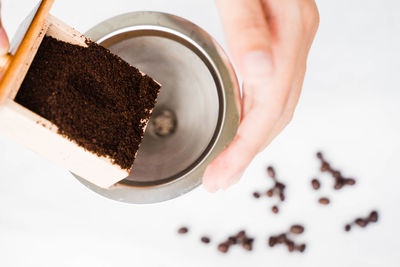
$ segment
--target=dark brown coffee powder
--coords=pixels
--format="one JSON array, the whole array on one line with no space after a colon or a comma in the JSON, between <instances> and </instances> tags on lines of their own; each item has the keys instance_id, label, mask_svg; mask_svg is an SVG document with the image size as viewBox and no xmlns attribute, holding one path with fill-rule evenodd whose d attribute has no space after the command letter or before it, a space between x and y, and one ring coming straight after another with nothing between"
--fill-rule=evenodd
<instances>
[{"instance_id":1,"label":"dark brown coffee powder","mask_svg":"<svg viewBox=\"0 0 400 267\"><path fill-rule=\"evenodd\" d=\"M149 119L161 86L148 76L142 76L139 70L133 67L106 49L88 40L86 48L59 41L51 37L45 36L21 87L15 101L52 122L58 127L58 132L88 150L100 156L108 157L123 169L131 169L136 153L143 138L145 123Z\"/></svg>"}]
</instances>

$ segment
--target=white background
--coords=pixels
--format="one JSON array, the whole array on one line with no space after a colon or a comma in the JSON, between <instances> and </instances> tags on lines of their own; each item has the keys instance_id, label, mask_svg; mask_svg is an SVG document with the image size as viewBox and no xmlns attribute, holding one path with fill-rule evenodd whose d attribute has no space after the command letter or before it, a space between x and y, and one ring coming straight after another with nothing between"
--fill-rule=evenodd
<instances>
[{"instance_id":1,"label":"white background","mask_svg":"<svg viewBox=\"0 0 400 267\"><path fill-rule=\"evenodd\" d=\"M153 205L127 205L103 198L85 188L64 169L58 167L0 136L0 266L97 266L308 266L400 266L400 181L399 176L400 156L400 15L400 2L396 0L320 0L321 25L309 61L309 66L303 93L293 122L250 166L239 184L224 192L209 195L202 187L175 200ZM82 32L109 17L130 11L147 10L164 11L185 17L200 25L223 44L223 33L212 0L117 0L109 1L57 0L52 10L53 14ZM273 202L266 198L255 200L250 195L256 189L264 190L272 184L265 176L265 167L271 163L276 167L278 175L287 185L287 199L279 215L273 215L269 210ZM306 242L308 246L305 254L290 254L282 247L269 248L266 244L267 236L286 230L294 222L303 223L306 227L306 233L298 239ZM314 153L320 149L326 152L326 157L346 175L357 177L357 186L333 193L330 178L320 175ZM19 23L34 6L37 1L23 0L3 0L3 20L9 35L13 35ZM216 250L216 243L243 228L256 238L254 251L250 253L237 247L224 256ZM365 229L356 229L348 234L343 231L344 224L357 216L366 215L374 208L379 210L380 222ZM310 186L310 179L316 175L323 181L323 189L315 193ZM316 204L318 197L323 195L331 197L332 205L325 207ZM190 226L190 234L178 237L175 230L183 224ZM200 243L199 239L202 234L211 235L213 243L207 246Z\"/></svg>"}]
</instances>

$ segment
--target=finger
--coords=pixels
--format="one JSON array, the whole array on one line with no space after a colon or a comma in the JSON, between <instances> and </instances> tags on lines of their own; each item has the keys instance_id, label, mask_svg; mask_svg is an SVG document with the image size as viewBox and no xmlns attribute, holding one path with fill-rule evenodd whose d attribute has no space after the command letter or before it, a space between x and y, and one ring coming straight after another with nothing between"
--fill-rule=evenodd
<instances>
[{"instance_id":1,"label":"finger","mask_svg":"<svg viewBox=\"0 0 400 267\"><path fill-rule=\"evenodd\" d=\"M299 59L296 66L296 72L293 83L292 88L288 100L281 118L277 124L272 132L270 137L266 141L265 146L267 146L286 126L292 119L296 107L299 100L303 85L305 74L306 73L307 57L315 37L319 24L319 15L317 7L314 1L311 1L308 3L309 7L303 10L308 10L304 16L307 21L305 24L307 29L303 35L305 36L301 50L299 53Z\"/></svg>"},{"instance_id":2,"label":"finger","mask_svg":"<svg viewBox=\"0 0 400 267\"><path fill-rule=\"evenodd\" d=\"M6 33L4 29L2 24L1 17L0 18L0 56L7 54L9 50L9 41ZM1 12L1 1L0 3L0 14Z\"/></svg>"},{"instance_id":3,"label":"finger","mask_svg":"<svg viewBox=\"0 0 400 267\"><path fill-rule=\"evenodd\" d=\"M274 126L277 120L274 116L269 116L264 119L260 120L260 113L265 112L265 110L255 108L249 112L240 125L238 132L233 142L208 166L203 177L203 183L206 189L213 192L220 188L225 189L235 181L235 178L243 172L258 152L261 145L265 137Z\"/></svg>"},{"instance_id":4,"label":"finger","mask_svg":"<svg viewBox=\"0 0 400 267\"><path fill-rule=\"evenodd\" d=\"M221 19L224 28L226 40L232 57L240 72L243 72L244 59L247 54L253 51L265 51L268 55L270 52L270 35L267 21L265 11L260 0L234 0L215 0Z\"/></svg>"}]
</instances>

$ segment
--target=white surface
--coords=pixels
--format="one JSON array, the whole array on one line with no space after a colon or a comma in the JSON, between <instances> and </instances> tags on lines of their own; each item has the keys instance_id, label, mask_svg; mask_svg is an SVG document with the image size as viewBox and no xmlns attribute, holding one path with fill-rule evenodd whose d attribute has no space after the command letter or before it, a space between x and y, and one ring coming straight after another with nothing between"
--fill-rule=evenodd
<instances>
[{"instance_id":1,"label":"white surface","mask_svg":"<svg viewBox=\"0 0 400 267\"><path fill-rule=\"evenodd\" d=\"M400 1L344 0L330 1L320 0L321 25L310 59L304 90L294 121L274 143L254 161L239 184L228 191L212 195L200 188L182 197L165 203L141 206L123 204L105 199L87 190L66 171L1 137L0 144L0 266L247 266L399 266L400 236L400 201L398 172L400 147L400 96L399 83L400 61ZM58 0L53 9L53 14L83 32L104 19L125 12L144 9L165 11L186 17L203 27L219 40L224 39L212 0L158 0L136 1L130 0L98 1ZM322 193L312 192L309 182L312 177L318 174L315 153L318 148L326 152L326 157L346 174L357 178L358 186L333 193L328 183L324 183L325 193L332 198L332 206L326 207L317 206L316 200ZM254 189L268 188L270 182L265 176L264 169L269 162L275 165L279 177L288 184L287 199L278 217L268 212L272 203L270 199L253 200L251 194ZM304 255L288 254L282 246L271 249L266 246L266 236L285 230L293 222L304 223L307 229L301 240L307 241L308 247ZM218 254L214 243L242 228L256 237L255 251L250 254L236 247L227 255ZM34 5L30 0L3 0L4 25L12 35L18 24ZM356 216L365 214L377 207L381 216L379 223L364 230L356 229L350 233L344 233L343 225ZM189 225L191 232L186 236L177 236L176 229L183 224ZM209 247L199 243L201 234L209 234L214 242Z\"/></svg>"}]
</instances>

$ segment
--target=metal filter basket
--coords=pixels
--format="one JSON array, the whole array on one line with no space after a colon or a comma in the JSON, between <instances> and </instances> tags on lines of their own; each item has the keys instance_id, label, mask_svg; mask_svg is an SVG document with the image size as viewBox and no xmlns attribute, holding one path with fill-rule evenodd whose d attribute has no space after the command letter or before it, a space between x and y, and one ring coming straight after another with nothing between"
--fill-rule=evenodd
<instances>
[{"instance_id":1,"label":"metal filter basket","mask_svg":"<svg viewBox=\"0 0 400 267\"><path fill-rule=\"evenodd\" d=\"M135 12L117 16L100 23L87 32L86 36L97 42L155 79L163 85L151 119L147 128L130 176L109 189L100 188L75 175L77 179L90 189L108 198L129 203L150 203L159 202L174 198L188 192L200 184L206 166L234 139L239 123L239 85L234 71L226 54L211 36L199 27L184 19L173 15L156 12Z\"/></svg>"}]
</instances>

